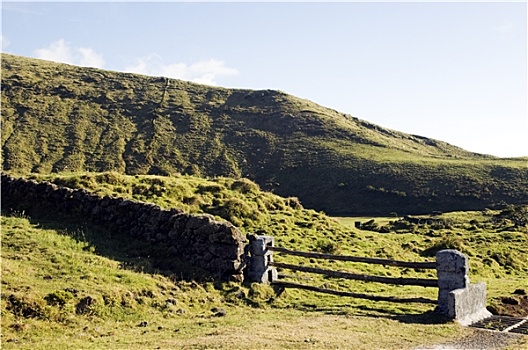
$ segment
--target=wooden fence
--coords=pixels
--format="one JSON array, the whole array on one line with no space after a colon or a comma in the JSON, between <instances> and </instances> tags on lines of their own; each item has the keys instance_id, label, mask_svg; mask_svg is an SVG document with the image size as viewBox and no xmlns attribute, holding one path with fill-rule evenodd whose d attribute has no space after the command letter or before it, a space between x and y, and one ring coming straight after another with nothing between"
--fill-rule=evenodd
<instances>
[{"instance_id":1,"label":"wooden fence","mask_svg":"<svg viewBox=\"0 0 528 350\"><path fill-rule=\"evenodd\" d=\"M329 277L397 285L410 285L426 287L438 287L438 280L421 278L396 278L352 273L283 263L273 261L273 252L289 255L315 259L354 262L406 268L427 269L436 269L436 262L410 262L387 259L348 256L309 252L302 252L274 246L273 240L268 237L262 238L252 241L253 249L249 248L252 257L250 265L250 280L258 282L271 283L283 288L295 288L342 296L346 296L377 301L408 302L416 302L437 304L436 300L424 298L404 298L370 295L345 291L340 291L312 286L291 282L280 281L276 268L319 274ZM255 260L255 257L262 257Z\"/></svg>"},{"instance_id":2,"label":"wooden fence","mask_svg":"<svg viewBox=\"0 0 528 350\"><path fill-rule=\"evenodd\" d=\"M387 259L335 255L310 252L301 252L274 246L274 237L266 236L257 236L250 240L249 251L250 257L246 277L250 282L269 283L284 288L296 288L336 295L360 298L376 301L407 302L414 302L436 304L436 311L458 320L462 323L481 318L488 314L485 306L486 302L485 283L470 285L468 276L469 266L467 257L456 250L442 250L437 253L435 262L410 262ZM438 299L434 300L420 297L414 298L402 298L391 296L383 296L369 295L347 291L340 291L297 283L280 281L277 268L318 274L338 278L397 285L408 285L438 288ZM435 269L438 279L414 278L397 278L353 273L282 263L274 261L274 252L289 255L315 259L335 260L406 268L425 269Z\"/></svg>"},{"instance_id":3,"label":"wooden fence","mask_svg":"<svg viewBox=\"0 0 528 350\"><path fill-rule=\"evenodd\" d=\"M388 284L405 285L413 285L427 287L438 287L438 279L404 278L395 278L358 274L301 266L279 263L272 261L268 263L270 267L289 269L295 271L299 271L326 275L332 277L370 282L375 282ZM359 257L345 256L307 252L302 252L294 251L283 248L270 246L267 249L272 252L278 252L290 255L320 259L331 260L337 260L353 262L359 262L369 264L375 264L387 266L406 267L424 269L436 269L436 262L409 262L386 259Z\"/></svg>"}]
</instances>

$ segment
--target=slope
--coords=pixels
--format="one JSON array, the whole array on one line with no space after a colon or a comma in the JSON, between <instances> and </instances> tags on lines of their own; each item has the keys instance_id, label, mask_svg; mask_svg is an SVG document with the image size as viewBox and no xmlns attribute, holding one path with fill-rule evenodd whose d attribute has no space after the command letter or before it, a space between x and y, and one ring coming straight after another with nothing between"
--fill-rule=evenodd
<instances>
[{"instance_id":1,"label":"slope","mask_svg":"<svg viewBox=\"0 0 528 350\"><path fill-rule=\"evenodd\" d=\"M410 213L482 208L503 203L524 203L528 201L528 172L525 159L507 160L471 153L443 142L390 130L279 91L259 91L217 88L161 77L150 77L74 66L2 54L2 165L4 170L17 173L45 173L71 171L116 171L129 174L150 174L167 175L180 173L207 176L247 177L257 182L264 188L285 196L297 196L308 207L340 214Z\"/></svg>"}]
</instances>

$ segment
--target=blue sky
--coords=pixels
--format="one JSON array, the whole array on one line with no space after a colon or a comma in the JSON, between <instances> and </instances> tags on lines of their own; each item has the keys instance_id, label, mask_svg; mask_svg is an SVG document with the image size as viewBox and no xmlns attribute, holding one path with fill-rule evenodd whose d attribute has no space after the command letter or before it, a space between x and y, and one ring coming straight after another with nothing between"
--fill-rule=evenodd
<instances>
[{"instance_id":1,"label":"blue sky","mask_svg":"<svg viewBox=\"0 0 528 350\"><path fill-rule=\"evenodd\" d=\"M463 2L385 2L291 3L171 2L149 3L127 2L54 2L3 2L2 6L2 51L8 53L112 70L173 77L222 87L280 90L391 129L439 139L472 151L505 157L528 156L527 69L527 2Z\"/></svg>"}]
</instances>

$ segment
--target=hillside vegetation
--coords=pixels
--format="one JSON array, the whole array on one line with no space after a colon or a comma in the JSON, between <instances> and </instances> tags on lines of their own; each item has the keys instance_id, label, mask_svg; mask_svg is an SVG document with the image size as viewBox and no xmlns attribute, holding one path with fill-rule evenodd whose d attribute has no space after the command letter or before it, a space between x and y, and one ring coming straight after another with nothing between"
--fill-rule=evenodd
<instances>
[{"instance_id":1,"label":"hillside vegetation","mask_svg":"<svg viewBox=\"0 0 528 350\"><path fill-rule=\"evenodd\" d=\"M501 159L472 153L440 141L390 130L279 91L259 91L211 87L172 79L114 72L74 66L2 54L2 167L4 171L21 174L37 173L42 174L81 171L112 171L125 174L220 176L251 179L264 188L286 197L295 196L307 207L335 214L427 213L432 211L477 210L504 204L528 203L528 178L527 159ZM478 125L468 132L478 132Z\"/></svg>"}]
</instances>

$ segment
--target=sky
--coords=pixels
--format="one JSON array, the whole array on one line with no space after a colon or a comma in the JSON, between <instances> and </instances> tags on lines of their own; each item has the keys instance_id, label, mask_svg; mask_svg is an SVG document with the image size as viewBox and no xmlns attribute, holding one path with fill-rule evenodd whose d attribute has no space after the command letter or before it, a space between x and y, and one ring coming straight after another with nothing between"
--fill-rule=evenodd
<instances>
[{"instance_id":1,"label":"sky","mask_svg":"<svg viewBox=\"0 0 528 350\"><path fill-rule=\"evenodd\" d=\"M470 151L504 157L528 156L527 65L527 1L511 2L209 2L14 2L2 1L2 52L83 66L182 79L204 84L231 88L270 89L282 91L391 129L445 141Z\"/></svg>"}]
</instances>

